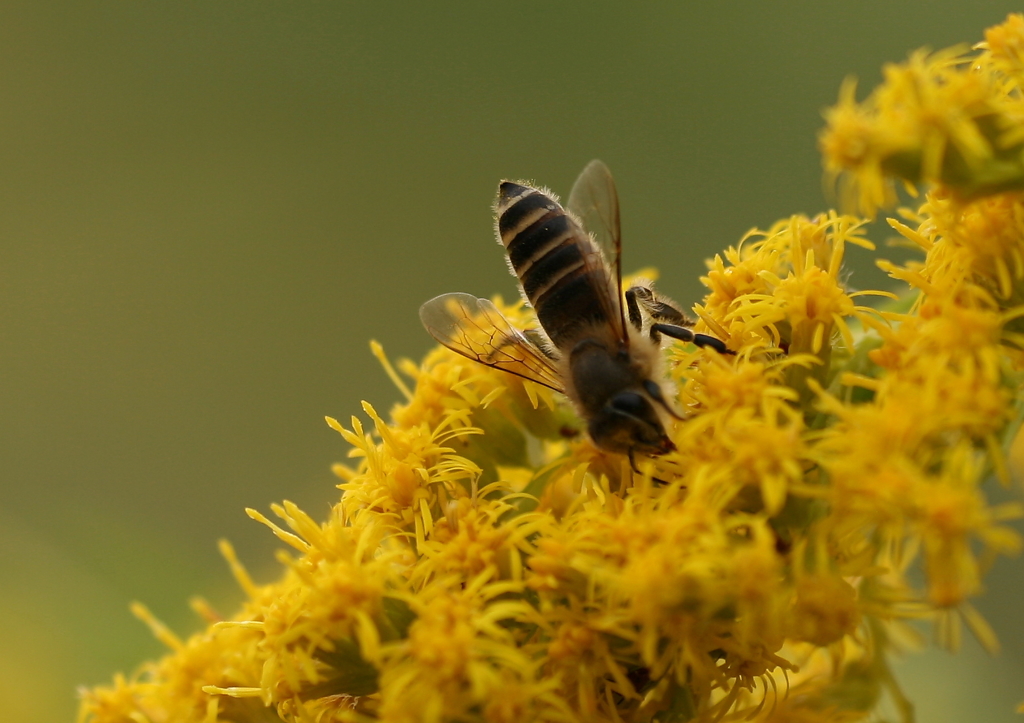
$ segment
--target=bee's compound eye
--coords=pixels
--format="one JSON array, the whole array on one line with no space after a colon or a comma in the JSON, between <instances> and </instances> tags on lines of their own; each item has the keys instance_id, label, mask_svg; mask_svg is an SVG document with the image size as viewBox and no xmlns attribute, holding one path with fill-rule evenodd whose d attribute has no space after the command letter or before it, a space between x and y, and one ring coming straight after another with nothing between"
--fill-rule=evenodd
<instances>
[{"instance_id":1,"label":"bee's compound eye","mask_svg":"<svg viewBox=\"0 0 1024 723\"><path fill-rule=\"evenodd\" d=\"M610 406L617 411L633 416L640 416L649 406L645 399L639 394L632 392L621 392L613 397L610 402Z\"/></svg>"}]
</instances>

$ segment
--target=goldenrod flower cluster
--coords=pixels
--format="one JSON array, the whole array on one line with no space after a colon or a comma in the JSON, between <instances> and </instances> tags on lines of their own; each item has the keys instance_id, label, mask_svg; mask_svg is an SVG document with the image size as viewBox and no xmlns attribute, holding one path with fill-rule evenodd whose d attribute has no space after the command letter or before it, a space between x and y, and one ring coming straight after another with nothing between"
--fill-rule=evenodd
<instances>
[{"instance_id":1,"label":"goldenrod flower cluster","mask_svg":"<svg viewBox=\"0 0 1024 723\"><path fill-rule=\"evenodd\" d=\"M957 47L936 53L916 51L905 64L889 64L883 68L884 81L863 104L855 101L855 82L845 82L837 105L826 112L827 128L820 139L828 174L842 177L844 201L856 201L867 215L895 201L894 180L941 185L963 199L974 199L1010 190L1024 190L1024 98L1021 85L1024 76L1023 15L1011 15L1004 24L989 29L973 53Z\"/></svg>"},{"instance_id":2,"label":"goldenrod flower cluster","mask_svg":"<svg viewBox=\"0 0 1024 723\"><path fill-rule=\"evenodd\" d=\"M342 494L329 519L319 523L289 503L272 508L281 524L249 511L290 547L280 581L254 584L226 544L222 548L249 601L228 619L197 603L209 627L183 642L138 608L172 652L132 676L84 693L80 721L88 723L299 721L407 722L854 721L868 718L884 697L909 721L912 712L887 664L914 620L933 620L943 643L955 648L963 624L991 648L996 637L971 605L993 556L1017 553L1022 541L1005 523L1022 510L988 503L982 483L1008 479L1006 449L1020 421L1024 301L1024 17L1012 16L973 53L914 54L906 64L887 68L885 83L860 105L846 85L822 141L829 170L848 174L864 210L888 203L895 179L925 185L925 201L916 211L902 210L892 227L922 250L923 260L902 266L881 262L900 286L899 295L849 289L841 265L848 249L870 253L863 219L827 212L813 218L797 216L751 233L709 263L706 298L696 308L703 330L726 340L736 357L676 344L666 350L684 419L671 432L678 451L637 464L594 447L565 401L549 391L439 349L395 368L373 347L406 398L386 419L365 403L365 420L328 421L349 447L353 465L337 467ZM497 302L506 316L529 327L530 310Z\"/></svg>"}]
</instances>

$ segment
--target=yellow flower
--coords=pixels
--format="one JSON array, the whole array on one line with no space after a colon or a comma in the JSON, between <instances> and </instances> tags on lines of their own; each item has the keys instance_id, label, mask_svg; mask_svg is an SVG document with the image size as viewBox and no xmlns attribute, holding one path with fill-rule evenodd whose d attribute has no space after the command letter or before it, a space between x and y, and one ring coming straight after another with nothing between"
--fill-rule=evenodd
<instances>
[{"instance_id":1,"label":"yellow flower","mask_svg":"<svg viewBox=\"0 0 1024 723\"><path fill-rule=\"evenodd\" d=\"M985 33L985 41L977 47L989 50L988 60L1012 83L1019 87L1024 80L1024 15L1012 13L1004 24L990 28Z\"/></svg>"},{"instance_id":2,"label":"yellow flower","mask_svg":"<svg viewBox=\"0 0 1024 723\"><path fill-rule=\"evenodd\" d=\"M972 605L993 557L1017 553L1022 541L1006 522L1022 515L1020 504L991 504L986 480L1008 480L1006 449L1024 408L1024 193L1015 189L1024 139L1007 119L1018 118L1024 21L1014 15L974 53L915 53L906 65L887 68L884 85L860 106L847 84L822 140L830 169L851 172L868 211L888 201L896 180L927 184L923 205L890 223L921 250L922 258L904 265L879 262L901 285L902 295L878 308L858 304L860 296L893 294L848 288L842 263L850 243L870 251L863 220L829 211L814 217L795 216L746 236L709 263L699 327L729 338L735 357L676 343L665 352L683 418L669 431L676 451L635 462L595 447L565 401L550 391L436 348L420 363L390 363L376 344L372 348L406 399L385 416L369 405L346 426L330 419L354 465L338 466L341 496L327 520L319 523L288 502L271 507L282 525L249 511L291 549L279 579L261 587L251 580L226 544L222 549L248 599L240 611L224 619L199 603L207 629L182 641L140 607L135 609L171 650L164 658L83 695L80 722L175 721L455 722L850 721L870 719L884 695L906 721L912 714L888 664L910 620L931 619L945 645L955 649L963 625L992 650L998 639ZM533 321L528 309L494 302L522 327Z\"/></svg>"},{"instance_id":3,"label":"yellow flower","mask_svg":"<svg viewBox=\"0 0 1024 723\"><path fill-rule=\"evenodd\" d=\"M514 709L522 705L529 711L531 719L546 720L558 709L557 701L549 701L546 692L551 685L533 681L535 665L526 652L516 645L514 631L507 627L507 622L528 619L532 612L526 602L501 599L515 588L486 583L483 575L465 582L466 578L455 578L449 583L429 586L412 601L413 620L408 629L408 636L385 649L380 694L380 716L383 720L432 722L462 719L474 710L504 697L510 685L516 688L515 698L505 702ZM452 589L463 584L466 589Z\"/></svg>"},{"instance_id":4,"label":"yellow flower","mask_svg":"<svg viewBox=\"0 0 1024 723\"><path fill-rule=\"evenodd\" d=\"M798 216L777 223L767 231L752 230L742 239L739 249L731 248L726 253L728 267L721 257L716 257L704 281L712 291L705 305L696 307L701 317L718 314L731 337L765 347L775 347L788 353L785 375L788 388L796 390L802 403L808 403L813 393L807 384L808 377L824 384L829 375L834 332L842 338L844 355L853 352L853 335L847 319L855 319L862 325L876 326L873 309L855 304L854 298L865 294L886 295L878 291L849 292L840 281L841 264L848 243L874 250L874 245L863 238L863 221L831 212L814 218Z\"/></svg>"},{"instance_id":5,"label":"yellow flower","mask_svg":"<svg viewBox=\"0 0 1024 723\"><path fill-rule=\"evenodd\" d=\"M861 104L856 103L854 82L844 84L838 104L826 112L827 127L819 140L828 176L844 178L843 201L857 206L866 216L895 201L894 179L915 183L941 183L966 200L1024 186L1024 134L1020 125L1024 102L1019 92L1021 79L1019 55L1022 33L1021 17L1013 14L1004 25L989 31L986 44L979 45L975 53L956 48L932 54L922 51L913 53L905 64L885 66L883 83Z\"/></svg>"}]
</instances>

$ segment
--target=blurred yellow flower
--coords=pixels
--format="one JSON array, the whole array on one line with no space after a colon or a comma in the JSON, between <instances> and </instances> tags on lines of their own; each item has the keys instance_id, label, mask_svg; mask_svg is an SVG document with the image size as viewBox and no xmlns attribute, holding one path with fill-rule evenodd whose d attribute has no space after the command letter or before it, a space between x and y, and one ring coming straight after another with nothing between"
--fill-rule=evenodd
<instances>
[{"instance_id":1,"label":"blurred yellow flower","mask_svg":"<svg viewBox=\"0 0 1024 723\"><path fill-rule=\"evenodd\" d=\"M845 82L838 104L826 112L827 125L819 139L828 175L842 179L841 197L847 207L853 204L868 216L895 200L894 181L941 184L964 200L1024 188L1024 98L1020 93L1024 70L1020 61L1024 24L1020 15L1011 15L1003 25L991 29L973 52L958 47L935 53L916 51L903 65L889 64L883 69L884 81L861 105L856 102L854 81Z\"/></svg>"},{"instance_id":2,"label":"blurred yellow flower","mask_svg":"<svg viewBox=\"0 0 1024 723\"><path fill-rule=\"evenodd\" d=\"M638 463L601 451L583 436L567 402L547 390L436 348L422 364L392 363L372 347L406 398L386 419L369 404L346 425L328 420L348 446L354 466L337 466L342 494L327 521L317 522L290 503L272 507L282 526L251 510L288 547L279 581L255 585L225 542L222 549L249 601L228 619L197 603L208 628L183 642L139 606L136 611L171 649L164 658L83 694L80 723L266 721L580 722L749 720L818 722L867 720L884 697L908 721L912 713L888 665L911 620L930 619L944 644L955 648L963 624L989 649L998 641L971 603L994 556L1018 553L1022 540L1004 523L1022 515L1019 504L991 505L983 489L987 479L1008 480L1007 449L1021 421L1024 313L1024 167L1020 96L1024 19L1013 15L973 53L914 53L906 65L887 68L883 85L861 106L847 84L821 141L830 173L847 172L867 213L893 200L894 180L924 185L924 203L890 223L922 252L923 259L899 266L880 260L904 292L876 308L858 303L865 295L894 295L848 288L841 266L850 243L871 252L862 219L833 212L787 219L749 234L709 263L705 301L696 307L702 329L729 338L736 357L676 344L666 352L685 418L670 431L677 451ZM494 300L508 318L528 325L530 310Z\"/></svg>"}]
</instances>

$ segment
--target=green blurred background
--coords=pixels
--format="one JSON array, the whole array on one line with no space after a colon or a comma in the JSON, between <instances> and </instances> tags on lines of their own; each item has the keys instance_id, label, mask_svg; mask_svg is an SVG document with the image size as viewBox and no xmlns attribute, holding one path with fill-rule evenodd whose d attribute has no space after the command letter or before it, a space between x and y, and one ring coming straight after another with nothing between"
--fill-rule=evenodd
<instances>
[{"instance_id":1,"label":"green blurred background","mask_svg":"<svg viewBox=\"0 0 1024 723\"><path fill-rule=\"evenodd\" d=\"M137 598L182 634L197 629L186 599L197 592L228 612L241 601L214 543L228 536L259 580L273 577L275 539L242 510L289 498L320 518L338 495L329 467L347 451L323 415L347 419L365 398L384 411L399 398L367 348L377 338L392 356L420 356L431 344L416 318L420 302L443 291L516 293L492 234L489 205L499 177L532 178L564 194L587 160L600 156L615 171L623 206L626 269L659 266L663 291L688 304L699 298L702 260L757 225L827 206L815 144L823 107L833 102L847 73L873 87L885 62L902 60L912 48L976 41L1016 5L982 0L753 3L291 3L253 2L3 2L0 13L0 526L0 717L25 722L71 720L76 684L99 684L163 651L126 609ZM1007 650L992 661L971 645L961 657L933 654L899 666L922 721L1016 721L1011 709L1024 697L1024 620L1019 612L1022 566L1001 564L981 607L1001 634ZM854 249L854 285L881 283L866 252Z\"/></svg>"}]
</instances>

